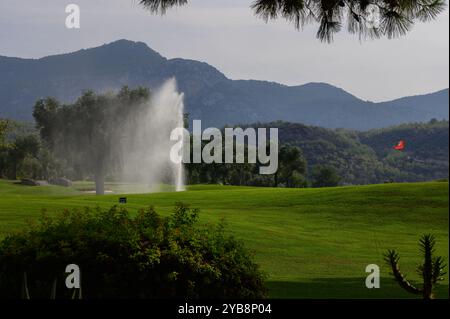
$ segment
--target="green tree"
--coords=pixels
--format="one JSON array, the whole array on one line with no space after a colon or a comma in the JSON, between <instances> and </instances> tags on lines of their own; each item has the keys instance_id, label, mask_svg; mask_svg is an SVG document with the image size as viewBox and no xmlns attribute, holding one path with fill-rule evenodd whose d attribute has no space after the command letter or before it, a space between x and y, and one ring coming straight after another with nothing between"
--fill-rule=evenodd
<instances>
[{"instance_id":1,"label":"green tree","mask_svg":"<svg viewBox=\"0 0 450 319\"><path fill-rule=\"evenodd\" d=\"M20 136L10 145L8 153L8 163L10 167L10 171L9 176L12 179L17 179L19 167L22 165L24 160L27 159L27 168L29 168L32 161L35 168L36 166L36 161L32 160L37 158L39 153L40 147L40 143L39 138L35 135L27 135L25 136ZM21 176L24 177L35 177L33 176ZM29 172L29 170L26 171Z\"/></svg>"},{"instance_id":2,"label":"green tree","mask_svg":"<svg viewBox=\"0 0 450 319\"><path fill-rule=\"evenodd\" d=\"M113 167L120 159L119 154L115 151L120 150L120 145L123 141L121 128L134 116L139 116L139 109L150 96L149 90L142 88L131 90L125 86L117 95L109 94L96 94L91 91L85 92L73 105L62 105L54 99L50 98L37 101L34 108L33 114L42 138L57 157L64 159L67 165L78 168L83 168L85 173L90 173L94 175L97 195L103 195L105 191L104 185L105 181L105 176L109 168Z\"/></svg>"},{"instance_id":3,"label":"green tree","mask_svg":"<svg viewBox=\"0 0 450 319\"><path fill-rule=\"evenodd\" d=\"M420 248L423 254L424 260L422 264L418 267L418 272L421 276L423 280L423 283L421 288L416 287L405 278L407 277L400 272L399 263L400 258L398 253L394 250L389 250L385 256L385 260L392 270L392 273L397 283L408 292L417 295L421 295L425 299L434 299L434 288L438 282L443 280L442 276L446 274L445 270L446 266L442 257L434 257L436 240L432 234L422 236L420 240Z\"/></svg>"},{"instance_id":4,"label":"green tree","mask_svg":"<svg viewBox=\"0 0 450 319\"><path fill-rule=\"evenodd\" d=\"M42 165L39 159L31 155L27 154L23 159L18 165L17 170L17 175L21 178L27 178L36 179L42 176Z\"/></svg>"},{"instance_id":5,"label":"green tree","mask_svg":"<svg viewBox=\"0 0 450 319\"><path fill-rule=\"evenodd\" d=\"M305 24L318 23L317 38L323 41L331 42L334 34L342 30L345 21L347 24L347 30L351 33L355 33L362 37L378 38L384 36L390 38L405 35L417 21L426 22L434 19L447 8L445 0L405 0L399 1L385 0L268 0L254 0L251 6L257 16L261 17L266 21L281 18L293 23L296 28L301 29ZM188 4L188 0L140 0L140 3L155 13L165 13L169 8ZM371 12L374 8L379 14L379 20L372 23Z\"/></svg>"},{"instance_id":6,"label":"green tree","mask_svg":"<svg viewBox=\"0 0 450 319\"><path fill-rule=\"evenodd\" d=\"M1 119L0 120L0 149L6 147L6 136L8 129L9 125L7 120Z\"/></svg>"},{"instance_id":7,"label":"green tree","mask_svg":"<svg viewBox=\"0 0 450 319\"><path fill-rule=\"evenodd\" d=\"M306 180L304 177L306 173L307 168L307 164L301 152L300 148L288 145L284 145L280 148L279 155L279 168L274 177L274 186L277 187L281 183L285 186L290 188L301 187L306 186Z\"/></svg>"},{"instance_id":8,"label":"green tree","mask_svg":"<svg viewBox=\"0 0 450 319\"><path fill-rule=\"evenodd\" d=\"M6 141L6 136L8 129L8 124L7 120L1 119L0 120L0 178L3 177L6 173L8 162L8 147Z\"/></svg>"},{"instance_id":9,"label":"green tree","mask_svg":"<svg viewBox=\"0 0 450 319\"><path fill-rule=\"evenodd\" d=\"M325 187L335 187L339 185L340 179L336 171L333 167L329 166L325 166L319 165L313 169L312 178L313 176L313 187L318 187L316 188Z\"/></svg>"}]
</instances>

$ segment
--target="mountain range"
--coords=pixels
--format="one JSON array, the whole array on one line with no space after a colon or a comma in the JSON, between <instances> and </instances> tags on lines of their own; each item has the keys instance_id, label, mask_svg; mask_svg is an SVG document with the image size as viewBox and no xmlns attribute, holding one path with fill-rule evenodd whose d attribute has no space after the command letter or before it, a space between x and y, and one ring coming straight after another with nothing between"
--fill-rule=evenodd
<instances>
[{"instance_id":1,"label":"mountain range","mask_svg":"<svg viewBox=\"0 0 450 319\"><path fill-rule=\"evenodd\" d=\"M120 40L99 47L80 50L72 53L50 56L38 59L28 59L0 56L0 117L22 120L32 120L32 107L38 98L53 96L66 103L73 102L84 91L89 89L99 92L118 89L125 85L133 87L142 86L156 89L167 79L175 77L180 91L185 92L186 111L192 119L201 119L205 126L221 127L225 125L247 124L258 122L285 121L301 123L329 128L342 128L360 130L366 130L413 122L425 122L432 119L449 120L449 89L425 95L407 97L387 102L377 103L362 100L340 88L324 83L311 83L299 86L288 86L272 82L249 80L231 80L214 67L204 62L182 59L167 59L141 42Z\"/></svg>"}]
</instances>

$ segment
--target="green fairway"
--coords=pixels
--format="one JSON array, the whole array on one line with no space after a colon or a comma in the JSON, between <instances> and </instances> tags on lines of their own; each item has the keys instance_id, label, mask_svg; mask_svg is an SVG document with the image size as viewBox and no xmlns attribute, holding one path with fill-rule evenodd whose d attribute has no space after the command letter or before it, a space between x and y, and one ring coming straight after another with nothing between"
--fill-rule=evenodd
<instances>
[{"instance_id":1,"label":"green fairway","mask_svg":"<svg viewBox=\"0 0 450 319\"><path fill-rule=\"evenodd\" d=\"M415 266L422 260L417 242L423 233L434 233L437 239L437 254L448 260L448 232L449 184L444 182L433 183L393 184L322 189L282 189L218 186L191 186L187 192L128 195L128 204L123 205L133 212L142 207L153 206L162 214L169 214L176 202L184 202L200 210L201 222L216 222L224 217L230 231L255 253L255 258L267 275L271 298L410 298L415 296L403 292L392 280L382 255L387 249L394 248L401 254L400 267L410 280L419 280ZM27 219L37 217L44 208L52 215L65 208L91 206L109 207L118 203L119 194L99 197L80 192L89 184L76 184L72 189L52 186L32 187L17 185L12 182L0 180L0 237L19 229L25 225ZM381 289L368 290L365 286L365 267L370 264L379 264L382 274ZM438 297L448 298L448 274L438 290ZM107 185L112 190L116 185Z\"/></svg>"}]
</instances>

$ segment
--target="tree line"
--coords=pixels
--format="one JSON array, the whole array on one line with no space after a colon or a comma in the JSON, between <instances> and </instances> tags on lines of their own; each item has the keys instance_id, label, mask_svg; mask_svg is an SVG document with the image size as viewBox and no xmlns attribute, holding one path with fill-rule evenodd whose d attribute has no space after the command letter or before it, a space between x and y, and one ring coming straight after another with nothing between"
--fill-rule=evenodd
<instances>
[{"instance_id":1,"label":"tree line","mask_svg":"<svg viewBox=\"0 0 450 319\"><path fill-rule=\"evenodd\" d=\"M141 87L134 89L124 87L116 94L112 93L98 94L88 91L72 104L65 105L51 97L38 100L34 106L33 114L36 126L34 131L7 139L8 134L16 124L2 119L0 129L0 176L11 179L27 178L48 180L53 178L62 177L77 180L91 179L95 181L97 194L104 194L105 179L115 180L121 162L120 145L124 137L121 135L123 123L133 121L133 117L139 116L139 111L151 97L150 90ZM316 165L308 181L308 166L300 148L286 144L281 146L279 153L279 168L276 174L264 176L259 174L258 164L186 164L187 180L188 184L215 184L278 187L338 186L340 180L335 170L330 166Z\"/></svg>"},{"instance_id":2,"label":"tree line","mask_svg":"<svg viewBox=\"0 0 450 319\"><path fill-rule=\"evenodd\" d=\"M287 122L257 123L251 127L279 127L280 146L279 155L279 168L276 174L266 176L258 174L259 164L186 164L187 183L192 184L199 183L272 187L319 187L341 185L355 185L389 182L407 182L448 179L448 121L432 120L427 123L411 123L388 128L361 132L338 129L333 130ZM29 178L46 180L57 177L64 177L75 180L93 180L97 182L97 191L102 194L105 179L115 180L121 159L118 147L122 138L120 134L122 123L137 115L144 102L151 97L151 92L144 88L130 89L125 87L117 93L97 94L87 91L74 104L64 105L53 98L38 100L34 107L35 127L4 120L0 120L0 177L12 179ZM404 152L395 151L391 147L401 139L406 140L407 146Z\"/></svg>"},{"instance_id":3,"label":"tree line","mask_svg":"<svg viewBox=\"0 0 450 319\"><path fill-rule=\"evenodd\" d=\"M280 122L258 123L240 127L278 127L280 140L279 168L276 174L266 176L258 174L259 164L186 164L187 183L192 184L199 183L272 187L319 187L341 185L356 185L389 182L408 182L434 180L448 178L448 121L432 120L427 123L411 123L388 128L362 132L339 129L333 130L293 123ZM75 103L64 105L52 97L37 101L34 108L35 127L4 120L0 120L0 177L12 179L29 178L46 180L57 177L64 177L74 180L92 180L97 182L97 191L102 194L105 180L115 180L121 159L118 147L122 141L121 130L123 123L133 119L151 96L151 92L143 88L132 89L125 87L117 93L96 94L92 92L85 92ZM407 146L404 152L395 151L391 147L401 139L406 140Z\"/></svg>"}]
</instances>

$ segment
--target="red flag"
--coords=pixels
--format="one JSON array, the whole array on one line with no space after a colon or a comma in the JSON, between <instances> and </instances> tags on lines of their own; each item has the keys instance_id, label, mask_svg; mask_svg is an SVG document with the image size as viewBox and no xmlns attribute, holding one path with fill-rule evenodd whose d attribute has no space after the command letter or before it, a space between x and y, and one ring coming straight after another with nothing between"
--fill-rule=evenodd
<instances>
[{"instance_id":1,"label":"red flag","mask_svg":"<svg viewBox=\"0 0 450 319\"><path fill-rule=\"evenodd\" d=\"M406 145L405 141L404 140L400 140L398 144L392 148L399 151L403 151L405 149Z\"/></svg>"}]
</instances>

